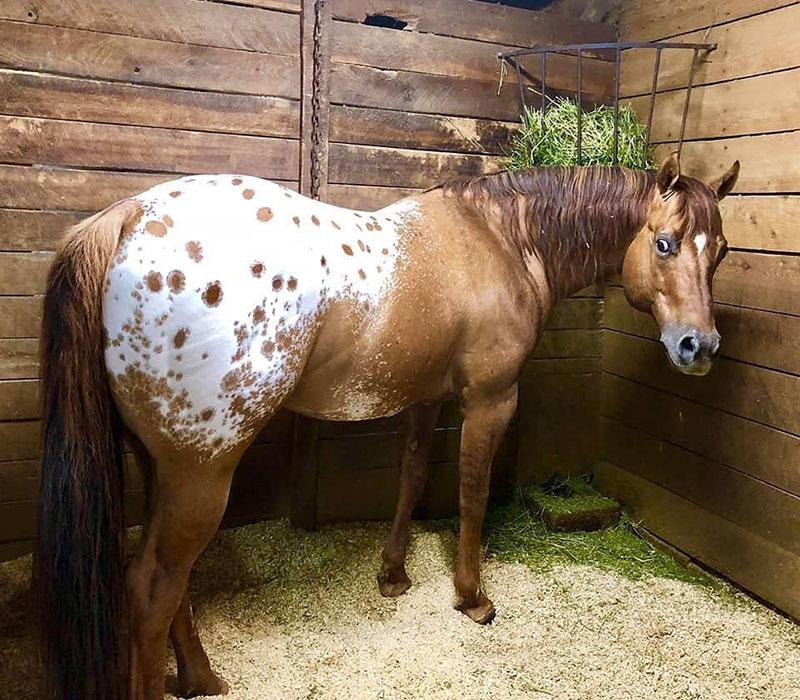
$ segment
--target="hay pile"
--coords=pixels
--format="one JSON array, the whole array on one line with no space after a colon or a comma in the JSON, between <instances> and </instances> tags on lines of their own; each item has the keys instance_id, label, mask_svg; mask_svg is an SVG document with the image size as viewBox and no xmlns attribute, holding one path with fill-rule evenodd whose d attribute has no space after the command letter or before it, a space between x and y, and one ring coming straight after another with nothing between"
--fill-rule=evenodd
<instances>
[{"instance_id":1,"label":"hay pile","mask_svg":"<svg viewBox=\"0 0 800 700\"><path fill-rule=\"evenodd\" d=\"M796 700L800 695L800 634L793 624L724 585L699 585L674 579L644 575L637 578L556 557L547 547L526 566L491 556L484 567L485 586L499 608L495 624L480 628L452 609L451 563L456 541L450 526L416 526L408 569L415 586L398 600L383 599L377 593L374 577L388 525L369 524L328 527L317 533L296 532L280 521L220 532L199 563L191 584L202 636L216 669L231 683L230 700L513 698L540 700L672 700ZM31 561L27 558L0 565L0 697L35 698L30 658L32 646L25 628L22 602Z\"/></svg>"}]
</instances>

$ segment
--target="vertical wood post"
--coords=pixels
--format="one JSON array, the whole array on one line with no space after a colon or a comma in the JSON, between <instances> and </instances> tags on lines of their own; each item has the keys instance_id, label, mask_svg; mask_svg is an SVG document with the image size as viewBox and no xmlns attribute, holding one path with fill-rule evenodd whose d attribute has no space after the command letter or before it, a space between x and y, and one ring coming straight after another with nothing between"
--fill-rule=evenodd
<instances>
[{"instance_id":1,"label":"vertical wood post","mask_svg":"<svg viewBox=\"0 0 800 700\"><path fill-rule=\"evenodd\" d=\"M301 20L301 113L299 185L301 194L317 199L323 199L327 197L330 74L331 0L302 0ZM292 526L315 530L317 524L318 462L317 438L319 431L319 421L296 414L294 424L293 450L291 464L291 495L290 518Z\"/></svg>"}]
</instances>

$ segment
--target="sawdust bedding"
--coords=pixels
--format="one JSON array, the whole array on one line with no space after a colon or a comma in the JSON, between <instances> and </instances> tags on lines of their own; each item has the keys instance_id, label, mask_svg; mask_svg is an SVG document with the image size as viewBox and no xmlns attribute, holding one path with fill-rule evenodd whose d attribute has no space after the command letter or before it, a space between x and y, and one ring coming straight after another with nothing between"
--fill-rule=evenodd
<instances>
[{"instance_id":1,"label":"sawdust bedding","mask_svg":"<svg viewBox=\"0 0 800 700\"><path fill-rule=\"evenodd\" d=\"M380 598L373 579L388 526L381 524L334 526L317 533L292 532L285 523L271 522L220 532L199 562L191 584L203 640L215 667L231 685L230 700L295 699L517 698L572 700L797 700L800 696L800 630L791 622L726 585L702 586L656 577L634 580L586 565L560 565L541 571L491 558L484 565L485 587L499 608L494 624L481 628L453 610L450 570L455 543L451 530L415 528L408 569L415 586L398 600ZM28 622L27 592L30 556L0 565L0 698L35 698L33 644ZM167 687L176 685L172 667Z\"/></svg>"}]
</instances>

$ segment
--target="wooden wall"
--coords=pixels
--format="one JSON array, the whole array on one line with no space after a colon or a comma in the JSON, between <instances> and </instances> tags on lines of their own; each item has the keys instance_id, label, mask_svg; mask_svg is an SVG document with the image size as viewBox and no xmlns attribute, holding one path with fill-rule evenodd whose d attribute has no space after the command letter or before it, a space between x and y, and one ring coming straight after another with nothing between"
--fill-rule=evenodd
<instances>
[{"instance_id":1,"label":"wooden wall","mask_svg":"<svg viewBox=\"0 0 800 700\"><path fill-rule=\"evenodd\" d=\"M120 198L186 173L237 172L271 178L297 188L299 175L301 0L239 0L235 3L189 0L140 0L134 4L109 0L0 0L0 554L7 556L31 546L38 474L37 348L43 283L55 244L66 226ZM334 0L331 43L329 199L338 204L371 209L452 176L491 171L518 117L517 87L509 81L497 94L497 52L505 47L612 38L614 29L599 24L463 0ZM364 424L322 426L319 448L320 474L319 511L321 518L387 517L395 496L395 420ZM266 429L244 459L234 484L228 523L289 513L292 418L283 413ZM582 374L599 363L598 311L601 300L595 295L565 303L532 365L537 373ZM435 471L427 502L429 513L447 513L455 506L455 461L458 450L458 414L451 406L443 415L434 450ZM608 63L589 60L583 70L588 90L600 99L608 94L612 73ZM574 63L551 61L548 79L564 91L573 88ZM514 475L517 433L513 432L503 447L498 474ZM364 25L364 19L379 12L407 21L406 31ZM137 518L142 497L135 468L130 470L130 518ZM519 419L541 424L537 398ZM537 424L537 431L552 431L554 426Z\"/></svg>"},{"instance_id":2,"label":"wooden wall","mask_svg":"<svg viewBox=\"0 0 800 700\"><path fill-rule=\"evenodd\" d=\"M716 315L722 338L721 355L710 375L700 380L670 371L653 321L629 308L619 287L609 286L606 296L601 412L601 452L607 463L597 470L602 484L621 493L656 534L794 616L800 618L800 360L800 172L800 61L794 48L800 40L800 3L743 0L722 4L680 0L669 3L628 1L620 30L624 39L660 39L718 42L719 47L697 71L682 160L684 171L702 177L717 175L739 158L743 169L734 195L723 202L724 229L732 250L715 277ZM679 129L683 92L677 89L686 78L691 54L664 54L654 133L663 153L671 147ZM642 110L644 99L635 97L649 91L653 56L640 54L623 64L623 91Z\"/></svg>"}]
</instances>

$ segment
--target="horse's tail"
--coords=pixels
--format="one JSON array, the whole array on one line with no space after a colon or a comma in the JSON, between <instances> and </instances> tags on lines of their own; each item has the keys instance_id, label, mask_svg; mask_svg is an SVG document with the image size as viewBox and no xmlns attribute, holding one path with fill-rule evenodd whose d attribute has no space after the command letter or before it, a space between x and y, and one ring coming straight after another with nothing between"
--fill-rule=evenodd
<instances>
[{"instance_id":1,"label":"horse's tail","mask_svg":"<svg viewBox=\"0 0 800 700\"><path fill-rule=\"evenodd\" d=\"M76 225L67 234L50 269L45 297L41 347L43 418L43 444L34 581L40 613L40 636L43 667L43 697L61 700L116 700L123 694L125 664L119 628L125 590L121 540L123 529L123 461L119 422L107 379L104 358L103 294L108 267L125 224L133 221L139 205L126 199Z\"/></svg>"}]
</instances>

